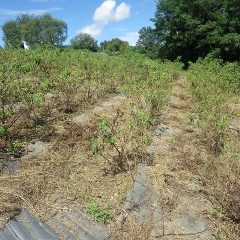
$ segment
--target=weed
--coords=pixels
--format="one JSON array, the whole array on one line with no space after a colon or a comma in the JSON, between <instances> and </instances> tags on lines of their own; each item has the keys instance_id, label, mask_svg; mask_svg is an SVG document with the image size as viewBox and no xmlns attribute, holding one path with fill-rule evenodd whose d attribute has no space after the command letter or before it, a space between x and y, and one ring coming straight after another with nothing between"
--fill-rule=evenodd
<instances>
[{"instance_id":1,"label":"weed","mask_svg":"<svg viewBox=\"0 0 240 240\"><path fill-rule=\"evenodd\" d=\"M91 148L93 156L99 154L108 162L111 167L112 171L115 173L122 171L123 171L126 165L126 149L125 147L127 143L126 141L121 142L119 140L117 145L117 131L118 121L123 117L123 113L119 111L118 112L116 116L111 122L107 120L102 120L102 121L97 127L97 136L92 142ZM114 157L112 158L103 152L107 149L107 148L112 150L116 153Z\"/></svg>"},{"instance_id":2,"label":"weed","mask_svg":"<svg viewBox=\"0 0 240 240\"><path fill-rule=\"evenodd\" d=\"M198 172L208 183L208 191L214 200L217 211L214 212L215 218L228 219L230 224L234 223L237 229L237 224L239 224L240 198L239 190L240 186L239 176L240 172L239 152L240 144L239 138L229 132L229 124L233 118L239 119L239 110L231 110L232 106L239 100L240 74L239 64L235 63L227 63L223 65L216 60L199 60L196 64L192 65L188 74L188 79L191 84L193 93L197 100L196 109L200 117L199 124L202 130L202 138L205 142L207 147L211 150L211 156L206 163L206 171ZM234 239L233 235L234 231L225 235L227 239Z\"/></svg>"},{"instance_id":3,"label":"weed","mask_svg":"<svg viewBox=\"0 0 240 240\"><path fill-rule=\"evenodd\" d=\"M5 149L6 149L6 152L9 153L14 153L12 154L16 153L21 150L22 146L22 144L20 143L15 142L15 143L8 144Z\"/></svg>"},{"instance_id":4,"label":"weed","mask_svg":"<svg viewBox=\"0 0 240 240\"><path fill-rule=\"evenodd\" d=\"M105 205L105 206L101 208L97 203L91 203L86 206L87 212L91 214L95 220L102 222L105 224L106 223L110 220L113 219L113 214L110 209L110 207L109 205Z\"/></svg>"}]
</instances>

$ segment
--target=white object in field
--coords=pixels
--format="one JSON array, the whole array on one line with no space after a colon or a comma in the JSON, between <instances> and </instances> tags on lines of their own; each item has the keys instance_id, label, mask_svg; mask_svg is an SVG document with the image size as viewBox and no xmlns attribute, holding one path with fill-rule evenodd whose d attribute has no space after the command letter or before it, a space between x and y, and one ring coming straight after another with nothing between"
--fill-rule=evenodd
<instances>
[{"instance_id":1,"label":"white object in field","mask_svg":"<svg viewBox=\"0 0 240 240\"><path fill-rule=\"evenodd\" d=\"M30 47L27 43L26 41L22 41L24 46L24 49L29 50L30 48Z\"/></svg>"}]
</instances>

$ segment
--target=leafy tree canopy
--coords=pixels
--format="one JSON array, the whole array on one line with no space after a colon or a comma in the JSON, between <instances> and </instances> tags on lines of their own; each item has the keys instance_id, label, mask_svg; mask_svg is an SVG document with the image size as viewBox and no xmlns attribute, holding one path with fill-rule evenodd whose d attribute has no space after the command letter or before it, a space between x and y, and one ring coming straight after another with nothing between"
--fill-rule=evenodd
<instances>
[{"instance_id":1,"label":"leafy tree canopy","mask_svg":"<svg viewBox=\"0 0 240 240\"><path fill-rule=\"evenodd\" d=\"M2 27L4 35L3 39L6 47L16 47L14 48L20 47L23 40L27 42L31 46L35 46L39 44L47 44L60 46L66 40L67 36L67 24L61 20L55 19L49 14L45 14L41 16L36 16L25 14L20 16L15 20L11 20L6 22Z\"/></svg>"},{"instance_id":2,"label":"leafy tree canopy","mask_svg":"<svg viewBox=\"0 0 240 240\"><path fill-rule=\"evenodd\" d=\"M2 26L3 34L4 34L3 39L4 42L6 47L7 47L11 46L16 48L19 47L20 47L22 38L21 33L21 32L16 21L11 20L7 22Z\"/></svg>"},{"instance_id":3,"label":"leafy tree canopy","mask_svg":"<svg viewBox=\"0 0 240 240\"><path fill-rule=\"evenodd\" d=\"M72 47L76 49L86 49L95 52L97 52L98 48L98 46L97 42L90 34L84 33L80 33L77 35L72 39L70 44L71 46Z\"/></svg>"},{"instance_id":4,"label":"leafy tree canopy","mask_svg":"<svg viewBox=\"0 0 240 240\"><path fill-rule=\"evenodd\" d=\"M139 32L139 37L138 41L136 45L137 49L142 53L144 53L148 55L148 56L152 58L156 58L159 57L160 49L160 42L156 33L155 29L154 29L150 27L143 27Z\"/></svg>"},{"instance_id":5,"label":"leafy tree canopy","mask_svg":"<svg viewBox=\"0 0 240 240\"><path fill-rule=\"evenodd\" d=\"M113 53L118 52L124 50L129 47L129 43L126 41L124 41L118 38L113 38L112 40L106 41L101 42L100 45L101 49L108 52L115 52Z\"/></svg>"},{"instance_id":6,"label":"leafy tree canopy","mask_svg":"<svg viewBox=\"0 0 240 240\"><path fill-rule=\"evenodd\" d=\"M155 27L154 29L144 28L140 31L140 36L138 45L143 47L148 54L150 52L153 56L159 55L163 58L167 58L171 60L181 57L184 62L195 61L200 57L205 57L209 55L222 58L224 60L240 60L240 0L156 0L157 7L154 19ZM159 48L150 48L151 43L157 43L152 45L153 46L158 45Z\"/></svg>"}]
</instances>

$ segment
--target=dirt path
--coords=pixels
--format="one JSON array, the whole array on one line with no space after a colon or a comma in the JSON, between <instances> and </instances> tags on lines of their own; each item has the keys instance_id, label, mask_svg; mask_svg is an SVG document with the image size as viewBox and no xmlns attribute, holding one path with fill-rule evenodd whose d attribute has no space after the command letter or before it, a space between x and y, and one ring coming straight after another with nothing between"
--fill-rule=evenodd
<instances>
[{"instance_id":1,"label":"dirt path","mask_svg":"<svg viewBox=\"0 0 240 240\"><path fill-rule=\"evenodd\" d=\"M138 173L135 179L134 188L127 201L120 220L122 224L118 231L126 232L117 238L128 239L173 239L195 240L198 239L212 239L211 232L211 225L207 215L211 209L211 205L202 193L201 181L198 176L192 174L196 168L204 168L198 160L205 157L206 153L202 147L197 144L197 136L200 130L190 121L192 101L189 91L189 87L185 79L181 78L176 83L172 89L168 107L160 119L161 123L156 130L152 145L149 148L149 152L154 155L154 162L153 166L140 166ZM133 222L137 223L130 225L135 227L129 232L129 224ZM193 121L194 123L194 116L192 116Z\"/></svg>"}]
</instances>

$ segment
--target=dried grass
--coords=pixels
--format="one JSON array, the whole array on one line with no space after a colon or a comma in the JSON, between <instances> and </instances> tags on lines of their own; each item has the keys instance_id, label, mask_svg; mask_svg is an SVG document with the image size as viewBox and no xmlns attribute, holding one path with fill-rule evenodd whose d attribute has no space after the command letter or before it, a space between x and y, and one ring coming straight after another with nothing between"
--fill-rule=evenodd
<instances>
[{"instance_id":1,"label":"dried grass","mask_svg":"<svg viewBox=\"0 0 240 240\"><path fill-rule=\"evenodd\" d=\"M112 236L111 234L112 239L119 240L145 240L150 239L150 236L153 225L151 222L142 225L138 223L130 216L129 216L125 222L121 224L117 223L115 223L112 227Z\"/></svg>"},{"instance_id":2,"label":"dried grass","mask_svg":"<svg viewBox=\"0 0 240 240\"><path fill-rule=\"evenodd\" d=\"M2 227L9 218L13 216L24 205L31 209L39 216L43 219L47 219L54 211L55 201L65 202L65 205L78 204L85 206L90 203L98 202L101 207L108 203L116 216L121 210L121 205L124 201L127 192L131 187L132 179L132 175L131 171L122 172L116 175L106 174L106 171L109 167L108 163L100 156L93 157L89 152L90 148L90 144L96 130L96 126L98 125L102 118L99 116L88 123L80 125L74 124L69 121L63 122L64 126L64 131L56 139L51 141L49 149L39 158L21 160L21 170L13 173L6 172L2 172L0 179L1 183L0 194L0 223ZM113 118L118 108L110 110L109 115L104 112L104 117ZM107 154L114 156L112 152L108 150ZM121 124L124 124L124 120Z\"/></svg>"}]
</instances>

